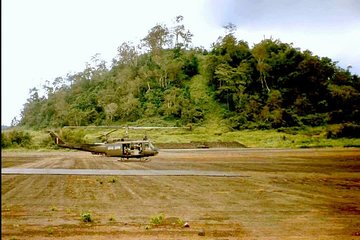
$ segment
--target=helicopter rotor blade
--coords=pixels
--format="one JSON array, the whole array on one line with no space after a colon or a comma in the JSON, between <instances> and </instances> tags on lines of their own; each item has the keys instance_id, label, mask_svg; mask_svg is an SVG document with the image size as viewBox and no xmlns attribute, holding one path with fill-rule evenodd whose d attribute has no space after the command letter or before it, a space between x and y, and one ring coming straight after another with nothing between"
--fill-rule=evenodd
<instances>
[{"instance_id":1,"label":"helicopter rotor blade","mask_svg":"<svg viewBox=\"0 0 360 240\"><path fill-rule=\"evenodd\" d=\"M157 127L159 126L150 127L132 126L107 126L102 125L98 126L65 126L62 128L107 128L124 129L144 129L148 129L146 130L155 129L187 129L191 128L187 126L181 127Z\"/></svg>"},{"instance_id":2,"label":"helicopter rotor blade","mask_svg":"<svg viewBox=\"0 0 360 240\"><path fill-rule=\"evenodd\" d=\"M108 135L109 135L114 132L118 130L119 129L114 129L106 133L100 135L97 137L103 141L107 141L108 139Z\"/></svg>"},{"instance_id":3,"label":"helicopter rotor blade","mask_svg":"<svg viewBox=\"0 0 360 240\"><path fill-rule=\"evenodd\" d=\"M118 130L119 129L116 129L112 130L108 132L105 134L103 134L103 136L107 136L112 133Z\"/></svg>"}]
</instances>

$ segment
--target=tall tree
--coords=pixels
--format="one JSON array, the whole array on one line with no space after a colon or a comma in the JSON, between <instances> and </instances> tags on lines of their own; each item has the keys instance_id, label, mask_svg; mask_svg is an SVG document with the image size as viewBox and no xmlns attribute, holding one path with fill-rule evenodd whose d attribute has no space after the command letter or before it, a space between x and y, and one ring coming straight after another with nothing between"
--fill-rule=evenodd
<instances>
[{"instance_id":1,"label":"tall tree","mask_svg":"<svg viewBox=\"0 0 360 240\"><path fill-rule=\"evenodd\" d=\"M175 37L175 42L174 47L176 48L180 48L185 47L183 48L188 48L192 41L193 34L188 30L186 30L184 25L182 23L184 17L180 15L175 18L176 25L173 29L173 30ZM181 37L182 41L180 43L180 39Z\"/></svg>"},{"instance_id":2,"label":"tall tree","mask_svg":"<svg viewBox=\"0 0 360 240\"><path fill-rule=\"evenodd\" d=\"M264 40L258 44L255 45L252 50L252 53L257 62L256 68L259 72L259 78L261 82L263 88L264 88L269 92L270 92L270 88L268 86L266 79L269 74L268 73L271 68L271 66L266 62L267 56L268 58L267 48L267 44L269 40Z\"/></svg>"},{"instance_id":3,"label":"tall tree","mask_svg":"<svg viewBox=\"0 0 360 240\"><path fill-rule=\"evenodd\" d=\"M163 49L170 44L171 44L172 39L168 29L165 25L158 24L152 28L148 33L146 37L142 39L142 46L148 49L149 49L150 52L156 54L154 55L158 55L162 49Z\"/></svg>"}]
</instances>

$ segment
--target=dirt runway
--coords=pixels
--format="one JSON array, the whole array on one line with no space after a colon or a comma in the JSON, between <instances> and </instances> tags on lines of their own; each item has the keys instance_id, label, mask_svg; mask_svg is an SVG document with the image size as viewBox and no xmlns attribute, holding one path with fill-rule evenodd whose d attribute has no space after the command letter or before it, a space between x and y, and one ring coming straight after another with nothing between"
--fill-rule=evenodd
<instances>
[{"instance_id":1,"label":"dirt runway","mask_svg":"<svg viewBox=\"0 0 360 240\"><path fill-rule=\"evenodd\" d=\"M214 176L97 176L71 175L2 175L2 239L186 239L357 239L360 234L360 149L325 149L215 149L193 150L164 150L147 162L132 161L122 162L115 159L92 155L88 153L55 151L51 152L2 152L2 168L31 169L68 169L148 171L195 171L220 172L238 175L238 177ZM85 212L91 213L92 222L83 222L80 215ZM189 227L183 227L186 222Z\"/></svg>"},{"instance_id":2,"label":"dirt runway","mask_svg":"<svg viewBox=\"0 0 360 240\"><path fill-rule=\"evenodd\" d=\"M186 170L129 170L131 169L125 170L91 169L60 169L38 168L2 168L1 171L2 175L83 175L90 176L88 175L103 176L198 176L221 177L239 177L243 175L233 173L229 173L218 171L208 171Z\"/></svg>"}]
</instances>

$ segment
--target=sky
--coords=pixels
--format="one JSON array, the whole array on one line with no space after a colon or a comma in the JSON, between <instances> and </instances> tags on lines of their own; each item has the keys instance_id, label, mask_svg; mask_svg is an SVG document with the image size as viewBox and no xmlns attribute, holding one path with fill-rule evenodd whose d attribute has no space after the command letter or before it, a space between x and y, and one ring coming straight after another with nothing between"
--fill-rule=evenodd
<instances>
[{"instance_id":1,"label":"sky","mask_svg":"<svg viewBox=\"0 0 360 240\"><path fill-rule=\"evenodd\" d=\"M346 69L349 65L352 73L360 75L360 1L355 0L206 0L40 0L1 0L1 125L10 125L13 118L20 119L20 113L29 96L29 90L34 87L40 89L47 79L50 83L57 77L82 71L94 55L99 54L100 58L110 64L112 59L116 57L118 47L124 42L132 42L137 45L156 24L165 24L169 27L174 25L175 16L184 16L183 24L194 34L192 45L209 49L219 36L224 36L225 32L223 26L231 22L237 26L236 36L238 40L245 40L251 46L265 38L279 39L303 50L309 50L316 55L338 61L338 65Z\"/></svg>"}]
</instances>

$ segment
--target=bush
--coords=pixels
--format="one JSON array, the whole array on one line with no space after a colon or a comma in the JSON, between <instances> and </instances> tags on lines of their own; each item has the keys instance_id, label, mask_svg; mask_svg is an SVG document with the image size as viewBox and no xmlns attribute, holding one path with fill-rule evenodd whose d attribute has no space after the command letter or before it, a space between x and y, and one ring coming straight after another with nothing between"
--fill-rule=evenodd
<instances>
[{"instance_id":1,"label":"bush","mask_svg":"<svg viewBox=\"0 0 360 240\"><path fill-rule=\"evenodd\" d=\"M28 132L13 130L11 131L2 133L1 136L1 146L2 148L19 147L27 147L25 148L31 147L32 143L32 137Z\"/></svg>"},{"instance_id":2,"label":"bush","mask_svg":"<svg viewBox=\"0 0 360 240\"><path fill-rule=\"evenodd\" d=\"M311 114L301 117L300 116L301 121L304 125L313 126L321 126L327 124L330 120L329 114L327 113L321 113L323 114L318 113L316 114Z\"/></svg>"},{"instance_id":3,"label":"bush","mask_svg":"<svg viewBox=\"0 0 360 240\"><path fill-rule=\"evenodd\" d=\"M1 148L7 148L11 146L11 142L7 135L8 134L6 134L2 132L1 135Z\"/></svg>"},{"instance_id":4,"label":"bush","mask_svg":"<svg viewBox=\"0 0 360 240\"><path fill-rule=\"evenodd\" d=\"M360 136L360 125L359 125L347 123L345 124L339 124L330 126L327 131L327 138L334 138L332 139L339 138L359 138Z\"/></svg>"},{"instance_id":5,"label":"bush","mask_svg":"<svg viewBox=\"0 0 360 240\"><path fill-rule=\"evenodd\" d=\"M280 127L282 128L278 128L277 131L278 132L283 132L283 133L295 135L299 133L300 131L304 130L304 127Z\"/></svg>"},{"instance_id":6,"label":"bush","mask_svg":"<svg viewBox=\"0 0 360 240\"><path fill-rule=\"evenodd\" d=\"M92 222L93 220L91 214L92 213L86 212L84 213L82 213L81 216L81 220L84 222Z\"/></svg>"},{"instance_id":7,"label":"bush","mask_svg":"<svg viewBox=\"0 0 360 240\"><path fill-rule=\"evenodd\" d=\"M40 139L39 143L39 147L46 148L54 149L58 149L59 148L58 145L56 145L53 139L48 135L47 136Z\"/></svg>"},{"instance_id":8,"label":"bush","mask_svg":"<svg viewBox=\"0 0 360 240\"><path fill-rule=\"evenodd\" d=\"M163 224L163 223L165 219L165 216L162 212L161 214L154 216L150 218L150 223L151 225L155 225L155 226Z\"/></svg>"},{"instance_id":9,"label":"bush","mask_svg":"<svg viewBox=\"0 0 360 240\"><path fill-rule=\"evenodd\" d=\"M61 137L62 137L65 142L74 143L85 143L85 142L84 138L86 134L84 130L85 129L73 129L68 128L64 129L64 127L60 132Z\"/></svg>"}]
</instances>

